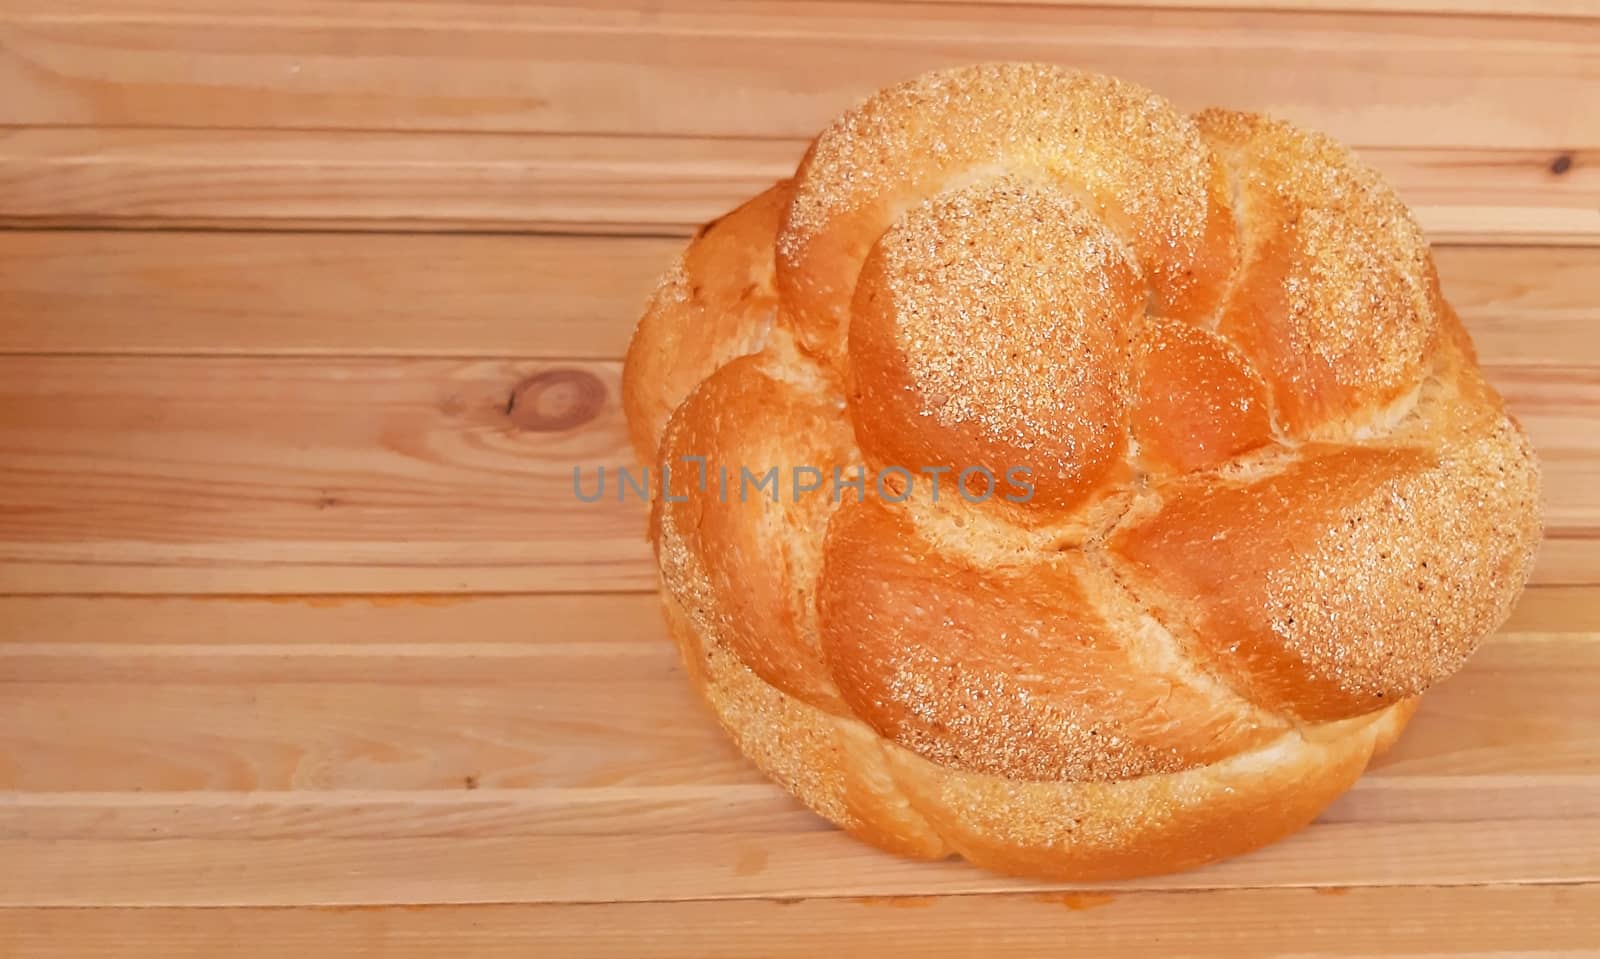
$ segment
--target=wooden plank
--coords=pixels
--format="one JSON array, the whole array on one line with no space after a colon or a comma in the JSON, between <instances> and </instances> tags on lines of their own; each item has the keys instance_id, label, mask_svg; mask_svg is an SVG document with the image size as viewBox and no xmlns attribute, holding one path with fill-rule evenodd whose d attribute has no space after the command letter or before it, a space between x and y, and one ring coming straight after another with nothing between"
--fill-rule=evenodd
<instances>
[{"instance_id":1,"label":"wooden plank","mask_svg":"<svg viewBox=\"0 0 1600 959\"><path fill-rule=\"evenodd\" d=\"M705 786L742 787L762 782L736 756L698 705L658 624L645 624L628 641L591 645L569 640L500 646L500 655L442 644L355 646L338 658L325 647L296 645L110 648L96 643L42 650L9 644L0 654L6 672L0 789L85 808L106 805L104 793L135 792L119 801L140 806L180 801L154 793L227 792L235 804L291 808L303 801L327 809L331 801L270 794L292 791L338 792L355 805L387 799L431 805L430 797L377 797L371 791L521 790L495 797L535 804L705 799ZM1405 739L1379 762L1374 794L1339 812L1338 820L1400 821L1424 807L1446 819L1568 816L1600 801L1570 794L1525 797L1526 808L1474 792L1478 776L1488 792L1581 786L1600 757L1600 715L1590 693L1600 671L1600 654L1592 635L1510 634L1484 647L1465 672L1432 692ZM731 830L745 800L764 807L766 796L724 789ZM629 699L626 716L611 706L622 695ZM519 634L520 620L502 628Z\"/></svg>"},{"instance_id":2,"label":"wooden plank","mask_svg":"<svg viewBox=\"0 0 1600 959\"><path fill-rule=\"evenodd\" d=\"M777 787L766 782L657 785L505 788L467 785L467 775L454 789L398 790L167 791L151 793L126 790L10 793L0 800L0 838L36 840L273 840L613 836L688 834L707 836L800 834L833 829ZM1452 823L1467 831L1500 821L1575 820L1600 821L1600 781L1592 774L1393 776L1374 772L1322 814L1320 823Z\"/></svg>"},{"instance_id":3,"label":"wooden plank","mask_svg":"<svg viewBox=\"0 0 1600 959\"><path fill-rule=\"evenodd\" d=\"M655 615L653 596L552 597L4 598L0 608L0 851L45 857L47 847L121 857L117 844L174 840L199 857L244 855L247 844L362 840L346 853L372 856L379 841L454 839L483 841L492 860L514 839L558 862L583 862L612 842L668 835L695 841L712 857L777 847L809 863L825 849L848 874L883 858L863 846L835 846L824 823L802 810L739 758L696 700ZM1407 825L1426 824L1425 841L1447 843L1447 823L1476 837L1491 820L1550 857L1539 836L1600 820L1600 709L1591 693L1600 674L1600 647L1593 632L1512 632L1490 641L1460 675L1430 693L1407 735L1317 825L1373 857ZM1528 627L1592 628L1595 589L1532 589L1518 617ZM672 874L638 896L730 894L730 886L697 887L691 875ZM907 862L886 873L894 891L909 892L921 867ZM474 898L460 876L441 878L441 896ZM362 879L328 894L369 901ZM236 863L225 867L222 894L244 879ZM576 879L598 890L606 880L599 871ZM1497 862L1495 851L1472 845L1485 865ZM32 862L48 871L62 867L49 858ZM1274 859L1258 875L1278 876Z\"/></svg>"},{"instance_id":4,"label":"wooden plank","mask_svg":"<svg viewBox=\"0 0 1600 959\"><path fill-rule=\"evenodd\" d=\"M484 789L568 789L747 785L761 780L739 763L695 702L647 595L624 597L472 597L455 600L429 614L414 605L372 607L360 597L330 608L321 597L270 605L250 598L2 600L10 624L0 638L0 742L9 761L0 767L0 789L37 793L340 790L458 790L471 778ZM1431 779L1592 775L1600 752L1600 707L1589 694L1600 673L1600 647L1592 633L1507 632L1482 648L1464 673L1432 692L1404 740L1378 763L1385 778ZM1535 610L1570 594L1534 588L1523 603ZM189 622L165 631L190 611L200 624L224 624L215 639ZM1462 813L1487 818L1469 793ZM622 694L629 696L625 716L612 707ZM328 633L309 632L314 624L326 619ZM135 639L108 638L125 630Z\"/></svg>"},{"instance_id":5,"label":"wooden plank","mask_svg":"<svg viewBox=\"0 0 1600 959\"><path fill-rule=\"evenodd\" d=\"M1535 583L1600 583L1600 549L1595 548L1594 541L1588 534L1580 531L1547 530L1545 541L1541 544L1532 577Z\"/></svg>"},{"instance_id":6,"label":"wooden plank","mask_svg":"<svg viewBox=\"0 0 1600 959\"><path fill-rule=\"evenodd\" d=\"M0 353L184 353L307 355L551 356L597 359L620 359L649 290L685 241L677 238L536 236L262 234L0 231ZM1588 334L1600 317L1600 248L1441 246L1434 251L1445 291L1463 317L1485 361L1502 364L1600 366L1600 340Z\"/></svg>"},{"instance_id":7,"label":"wooden plank","mask_svg":"<svg viewBox=\"0 0 1600 959\"><path fill-rule=\"evenodd\" d=\"M619 359L649 293L684 241L677 239L556 236L265 234L0 231L0 353L120 353L319 354L414 356L538 356ZM1505 277L1506 283L1522 280L1562 282L1566 268L1555 264L1530 276ZM1520 295L1506 291L1510 308L1531 316L1515 304Z\"/></svg>"},{"instance_id":8,"label":"wooden plank","mask_svg":"<svg viewBox=\"0 0 1600 959\"><path fill-rule=\"evenodd\" d=\"M1195 8L1216 10L1331 11L1379 13L1423 13L1441 15L1546 16L1593 19L1600 14L1593 0L1516 0L1512 4L1502 0L1117 0L1116 6L1124 8L1176 9ZM1050 7L1106 5L1106 0L988 0L993 3ZM874 0L889 3L959 3L967 0Z\"/></svg>"},{"instance_id":9,"label":"wooden plank","mask_svg":"<svg viewBox=\"0 0 1600 959\"><path fill-rule=\"evenodd\" d=\"M453 790L306 790L240 793L196 791L144 794L127 791L19 793L0 799L0 839L57 840L273 840L607 836L667 834L794 834L832 829L773 784L709 782L689 785L502 788L458 784ZM1586 801L1580 791L1597 785L1587 778L1542 777L1535 783L1479 777L1470 784L1492 794L1479 808L1508 814L1493 818L1568 819L1600 814L1596 803ZM1386 798L1390 809L1410 808L1420 818L1431 818L1431 809L1449 809L1450 787L1421 788L1394 789ZM1562 795L1559 802L1527 801L1552 786ZM1510 805L1519 800L1532 807L1526 814L1511 814Z\"/></svg>"},{"instance_id":10,"label":"wooden plank","mask_svg":"<svg viewBox=\"0 0 1600 959\"><path fill-rule=\"evenodd\" d=\"M1575 631L1600 633L1600 592L1584 586L1532 587L1526 591L1503 628L1506 632L1554 632ZM52 598L39 600L43 602L67 601L63 599Z\"/></svg>"},{"instance_id":11,"label":"wooden plank","mask_svg":"<svg viewBox=\"0 0 1600 959\"><path fill-rule=\"evenodd\" d=\"M389 132L77 129L21 129L0 133L0 224L12 226L201 226L374 229L564 230L686 233L793 171L805 142L792 139ZM1564 143L1528 149L1439 149L1370 145L1360 155L1394 183L1436 242L1600 243L1600 154Z\"/></svg>"},{"instance_id":12,"label":"wooden plank","mask_svg":"<svg viewBox=\"0 0 1600 959\"><path fill-rule=\"evenodd\" d=\"M615 398L617 365L519 361L13 357L0 360L0 476L6 487L6 508L0 512L0 592L308 592L582 590L640 589L655 582L643 536L645 507L634 499L582 504L572 494L573 466L631 463Z\"/></svg>"},{"instance_id":13,"label":"wooden plank","mask_svg":"<svg viewBox=\"0 0 1600 959\"><path fill-rule=\"evenodd\" d=\"M991 4L1048 7L1107 7L1167 10L1195 9L1217 11L1397 13L1506 18L1545 17L1592 19L1600 16L1592 0L1426 0L1121 0L1113 5L1101 0L984 0ZM527 4L506 5L502 0L382 0L384 12L418 22L467 20L477 22L493 17L531 23L538 13L561 7L613 13L606 23L627 24L639 16L639 0L540 0L532 13L526 11ZM185 18L197 14L214 14L216 9L197 0L123 0L112 7L103 0L10 0L7 6L15 14L67 16L76 20ZM235 6L236 14L315 22L350 17L348 10L323 0L281 0L269 9ZM972 0L847 0L853 4L920 5L931 3L972 4ZM366 7L375 5L376 0L360 0Z\"/></svg>"},{"instance_id":14,"label":"wooden plank","mask_svg":"<svg viewBox=\"0 0 1600 959\"><path fill-rule=\"evenodd\" d=\"M58 646L106 657L125 645L152 652L162 647L204 646L209 653L226 653L225 647L313 649L375 645L434 648L449 641L480 649L500 643L561 642L576 644L631 643L661 634L658 600L654 593L496 595L449 594L375 595L0 596L0 647L10 656L20 648L42 653ZM1517 634L1600 633L1600 586L1534 586L1526 589L1501 632Z\"/></svg>"},{"instance_id":15,"label":"wooden plank","mask_svg":"<svg viewBox=\"0 0 1600 959\"><path fill-rule=\"evenodd\" d=\"M373 790L191 791L17 792L0 799L0 838L37 840L264 839L392 839L396 838L618 836L662 834L771 835L827 831L833 827L766 782L657 785L505 788L466 785L465 777L453 790ZM1600 783L1593 774L1398 776L1373 772L1323 814L1320 823L1453 823L1465 831L1502 820L1600 820Z\"/></svg>"},{"instance_id":16,"label":"wooden plank","mask_svg":"<svg viewBox=\"0 0 1600 959\"><path fill-rule=\"evenodd\" d=\"M0 906L109 906L366 905L409 903L655 901L680 899L952 894L1072 889L1068 884L994 876L955 860L931 863L906 860L869 849L841 832L757 835L655 833L650 835L468 838L176 840L0 840L0 854L10 867L0 874ZM1255 854L1182 874L1077 888L1180 889L1369 885L1426 886L1496 883L1568 883L1600 881L1600 848L1593 842L1600 820L1499 821L1492 829L1471 829L1455 823L1323 824Z\"/></svg>"},{"instance_id":17,"label":"wooden plank","mask_svg":"<svg viewBox=\"0 0 1600 959\"><path fill-rule=\"evenodd\" d=\"M1571 356L1573 365L1595 365L1588 351L1590 343L1600 350L1594 331L1600 324L1600 249L1586 248L1435 247L1434 253L1443 291L1467 325L1483 361L1491 364L1562 365L1561 354Z\"/></svg>"},{"instance_id":18,"label":"wooden plank","mask_svg":"<svg viewBox=\"0 0 1600 959\"><path fill-rule=\"evenodd\" d=\"M632 643L661 636L659 600L653 591L627 594L517 595L425 594L208 596L0 596L0 647L13 653L20 647L42 651L57 645L107 656L123 645L150 650L202 646L212 654L226 655L229 647L243 647L246 656L272 649L293 652L302 647L327 650L347 646L354 655L363 646L420 647L437 650L458 642L480 650L496 644L558 643L591 644ZM1600 591L1584 587L1534 588L1518 610L1527 631L1600 630Z\"/></svg>"},{"instance_id":19,"label":"wooden plank","mask_svg":"<svg viewBox=\"0 0 1600 959\"><path fill-rule=\"evenodd\" d=\"M631 465L616 396L617 363L498 360L0 356L0 480L7 489L7 509L0 512L0 592L266 593L419 591L478 592L642 589L654 584L654 567L643 538L643 503L611 492L596 503L579 503L573 493L574 469L592 482L598 468ZM1600 481L1600 446L1592 425L1600 400L1600 374L1592 368L1497 367L1489 370L1543 455L1547 527L1552 540L1580 540L1576 549L1545 550L1535 574L1540 583L1592 583L1600 510L1590 493Z\"/></svg>"},{"instance_id":20,"label":"wooden plank","mask_svg":"<svg viewBox=\"0 0 1600 959\"><path fill-rule=\"evenodd\" d=\"M995 58L1055 61L1124 76L1170 95L1186 110L1215 104L1282 114L1363 146L1539 148L1600 143L1600 116L1572 108L1571 91L1594 73L1599 25L1586 20L1175 9L1157 18L1140 9L942 4L919 7L914 18L891 4L697 1L644 12L605 5L314 4L285 12L263 3L230 5L226 11L193 1L163 5L172 12L124 11L114 3L29 4L0 16L0 85L8 90L0 124L541 131L591 133L808 136L859 94L935 66Z\"/></svg>"},{"instance_id":21,"label":"wooden plank","mask_svg":"<svg viewBox=\"0 0 1600 959\"><path fill-rule=\"evenodd\" d=\"M236 681L230 683L6 682L0 787L10 791L60 793L327 790L467 790L469 782L483 788L527 789L759 783L759 775L709 726L686 681L669 673L676 663L653 657L657 676L596 683L606 665L591 665L582 679L543 679L529 663L500 662L501 683L487 678L431 678L426 671L459 672L462 659L406 657L411 678L403 683ZM608 717L601 704L627 702L628 718ZM653 730L634 717L649 717Z\"/></svg>"},{"instance_id":22,"label":"wooden plank","mask_svg":"<svg viewBox=\"0 0 1600 959\"><path fill-rule=\"evenodd\" d=\"M1147 957L1155 944L1180 944L1184 955L1230 959L1243 955L1292 955L1334 959L1371 959L1376 956L1523 955L1536 943L1541 953L1578 957L1600 954L1585 918L1600 910L1600 887L1585 884L1407 889L1330 888L774 900L662 903L605 903L573 906L501 905L335 909L0 909L0 935L13 959L94 956L104 959L143 956L208 959L246 944L259 959L300 959L309 953L435 959L446 943L452 954L492 957L666 957L804 959L825 953L927 959L981 955Z\"/></svg>"},{"instance_id":23,"label":"wooden plank","mask_svg":"<svg viewBox=\"0 0 1600 959\"><path fill-rule=\"evenodd\" d=\"M792 171L804 148L798 141L438 133L76 129L0 129L0 225L145 226L199 225L413 229L464 228L498 230L551 229L686 233Z\"/></svg>"}]
</instances>

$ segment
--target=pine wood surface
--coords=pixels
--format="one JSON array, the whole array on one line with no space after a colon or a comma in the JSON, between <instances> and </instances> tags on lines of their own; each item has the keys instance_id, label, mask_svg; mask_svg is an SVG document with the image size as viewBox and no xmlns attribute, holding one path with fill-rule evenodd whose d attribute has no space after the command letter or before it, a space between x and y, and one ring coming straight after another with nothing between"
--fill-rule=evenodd
<instances>
[{"instance_id":1,"label":"pine wood surface","mask_svg":"<svg viewBox=\"0 0 1600 959\"><path fill-rule=\"evenodd\" d=\"M16 227L200 228L527 232L682 235L793 171L807 144L803 139L726 136L603 135L555 133L72 128L21 129L0 136L0 225ZM1360 155L1392 181L1437 243L1600 244L1600 150L1569 148L1396 147L1361 147Z\"/></svg>"},{"instance_id":2,"label":"pine wood surface","mask_svg":"<svg viewBox=\"0 0 1600 959\"><path fill-rule=\"evenodd\" d=\"M1600 956L1600 246L1600 4L1592 0L988 0L687 0L658 4L604 0L0 0L0 957L1061 955ZM641 303L690 230L789 170L820 122L870 88L927 67L984 58L1041 58L1109 71L1153 86L1183 105L1264 109L1339 135L1396 184L1433 239L1444 287L1544 460L1548 533L1531 586L1512 618L1461 673L1430 694L1407 736L1311 828L1270 850L1188 874L1091 887L1002 879L953 862L904 862L857 844L798 807L739 757L692 694L659 623L639 503L574 503L571 472L629 462L616 392L619 360Z\"/></svg>"}]
</instances>

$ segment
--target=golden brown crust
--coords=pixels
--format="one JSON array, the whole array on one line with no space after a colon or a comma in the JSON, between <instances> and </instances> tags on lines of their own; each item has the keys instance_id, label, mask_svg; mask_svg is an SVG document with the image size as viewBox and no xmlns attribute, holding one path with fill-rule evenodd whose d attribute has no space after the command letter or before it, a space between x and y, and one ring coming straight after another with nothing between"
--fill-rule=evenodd
<instances>
[{"instance_id":1,"label":"golden brown crust","mask_svg":"<svg viewBox=\"0 0 1600 959\"><path fill-rule=\"evenodd\" d=\"M1272 424L1265 384L1254 374L1238 350L1218 334L1195 325L1160 316L1147 318L1135 352L1136 393L1130 428L1139 445L1141 466L1150 473L1182 473L1210 468L1273 442Z\"/></svg>"},{"instance_id":2,"label":"golden brown crust","mask_svg":"<svg viewBox=\"0 0 1600 959\"><path fill-rule=\"evenodd\" d=\"M822 662L813 594L819 575L822 540L831 504L825 497L792 495L793 469L811 464L844 462L853 446L836 401L820 390L777 379L770 355L737 357L709 377L675 412L660 446L669 496L656 497L651 523L663 572L678 594L687 598L700 629L715 635L767 682L813 705L842 710L835 685Z\"/></svg>"},{"instance_id":3,"label":"golden brown crust","mask_svg":"<svg viewBox=\"0 0 1600 959\"><path fill-rule=\"evenodd\" d=\"M661 279L634 333L623 365L622 403L635 453L641 462L655 464L656 445L673 410L717 368L737 356L757 352L764 344L779 307L773 281L775 232L792 194L792 182L785 180L701 229Z\"/></svg>"},{"instance_id":4,"label":"golden brown crust","mask_svg":"<svg viewBox=\"0 0 1600 959\"><path fill-rule=\"evenodd\" d=\"M1480 373L1470 340L1442 296L1423 235L1390 189L1337 143L1264 118L1212 110L1192 120L1137 86L1049 67L1005 64L938 72L883 91L848 113L815 140L795 176L702 232L646 312L624 368L624 401L640 458L674 472L650 517L669 622L694 680L742 750L810 807L869 842L915 857L958 855L1003 872L1091 880L1172 871L1259 847L1304 826L1398 736L1420 693L1454 671L1504 618L1526 580L1540 532L1538 466L1524 435ZM1000 497L1010 467L1024 467L1031 498ZM971 467L988 471L975 490L955 475ZM775 485L750 497L743 472Z\"/></svg>"},{"instance_id":5,"label":"golden brown crust","mask_svg":"<svg viewBox=\"0 0 1600 959\"><path fill-rule=\"evenodd\" d=\"M1355 782L1372 757L1393 742L1416 709L1412 699L1356 719L1320 726L1312 736L1290 731L1259 748L1206 767L1113 782L1023 782L939 765L880 737L858 720L817 710L773 688L694 628L671 593L665 593L666 619L696 685L741 751L809 808L866 842L902 855L932 860L958 854L981 867L1008 874L1079 881L1101 881L1173 872L1262 848L1299 830Z\"/></svg>"},{"instance_id":6,"label":"golden brown crust","mask_svg":"<svg viewBox=\"0 0 1600 959\"><path fill-rule=\"evenodd\" d=\"M869 249L903 210L938 194L999 172L1045 180L1084 199L1122 236L1150 277L1153 301L1164 313L1189 319L1212 312L1234 259L1234 237L1224 177L1214 156L1203 147L1195 124L1151 92L1113 78L1030 64L996 63L936 71L879 92L821 133L797 171L795 196L779 236L777 285L793 308L800 340L816 354L832 357L840 353L856 277Z\"/></svg>"},{"instance_id":7,"label":"golden brown crust","mask_svg":"<svg viewBox=\"0 0 1600 959\"><path fill-rule=\"evenodd\" d=\"M1126 614L1101 592L1117 589L1095 570L1093 558L1081 551L1060 552L1016 565L991 568L946 555L916 532L906 515L876 501L844 504L829 527L818 599L824 653L851 711L880 734L937 763L1022 780L1119 780L1205 765L1283 734L1287 725L1188 671L1175 655L1164 655L1160 626L1147 617Z\"/></svg>"},{"instance_id":8,"label":"golden brown crust","mask_svg":"<svg viewBox=\"0 0 1600 959\"><path fill-rule=\"evenodd\" d=\"M1033 478L1032 509L1072 507L1121 461L1126 437L1130 345L1144 303L1145 279L1115 236L1072 197L1044 186L1002 178L948 193L912 210L877 242L861 273L848 338L853 420L865 454L874 465L985 467L997 476L1014 467L1027 467Z\"/></svg>"},{"instance_id":9,"label":"golden brown crust","mask_svg":"<svg viewBox=\"0 0 1600 959\"><path fill-rule=\"evenodd\" d=\"M1196 118L1207 145L1221 157L1235 187L1241 236L1241 263L1221 312L1219 329L1242 348L1269 384L1279 423L1293 435L1320 434L1352 420L1366 420L1373 409L1394 401L1421 380L1441 312L1433 262L1420 228L1388 185L1334 140L1259 116L1210 109Z\"/></svg>"}]
</instances>

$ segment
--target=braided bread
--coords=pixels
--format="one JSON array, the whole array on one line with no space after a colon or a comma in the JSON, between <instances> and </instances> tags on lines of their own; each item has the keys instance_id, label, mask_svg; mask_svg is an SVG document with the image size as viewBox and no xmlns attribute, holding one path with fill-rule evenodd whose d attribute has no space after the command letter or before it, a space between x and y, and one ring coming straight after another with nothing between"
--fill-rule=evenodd
<instances>
[{"instance_id":1,"label":"braided bread","mask_svg":"<svg viewBox=\"0 0 1600 959\"><path fill-rule=\"evenodd\" d=\"M1212 110L1191 117L1131 83L1039 65L993 64L936 72L877 93L842 116L813 142L794 175L700 231L649 302L624 364L623 401L634 446L657 478L650 520L667 620L691 676L740 750L809 807L863 840L911 857L959 856L1001 872L1089 881L1173 871L1260 847L1304 827L1401 733L1422 691L1459 669L1481 639L1502 622L1527 578L1540 531L1537 464L1525 436L1480 373L1471 342L1441 294L1426 240L1391 188L1333 140L1258 116Z\"/></svg>"}]
</instances>

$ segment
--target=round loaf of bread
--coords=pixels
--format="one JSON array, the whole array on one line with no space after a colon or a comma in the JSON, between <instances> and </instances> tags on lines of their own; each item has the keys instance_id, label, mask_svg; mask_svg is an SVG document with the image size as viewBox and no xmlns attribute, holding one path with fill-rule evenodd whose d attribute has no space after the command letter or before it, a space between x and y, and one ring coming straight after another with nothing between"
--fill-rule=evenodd
<instances>
[{"instance_id":1,"label":"round loaf of bread","mask_svg":"<svg viewBox=\"0 0 1600 959\"><path fill-rule=\"evenodd\" d=\"M741 751L813 810L867 842L916 858L958 855L1000 872L1091 881L1173 871L1261 847L1305 826L1399 735L1423 691L1454 672L1507 615L1527 577L1540 532L1537 464L1525 436L1481 374L1468 336L1442 297L1426 239L1389 186L1333 140L1260 116L1212 110L1188 117L1151 92L1115 79L1033 64L991 64L932 73L872 95L819 134L793 176L699 231L649 303L629 350L621 387L632 440L655 481L650 523L667 619L691 677Z\"/></svg>"}]
</instances>

